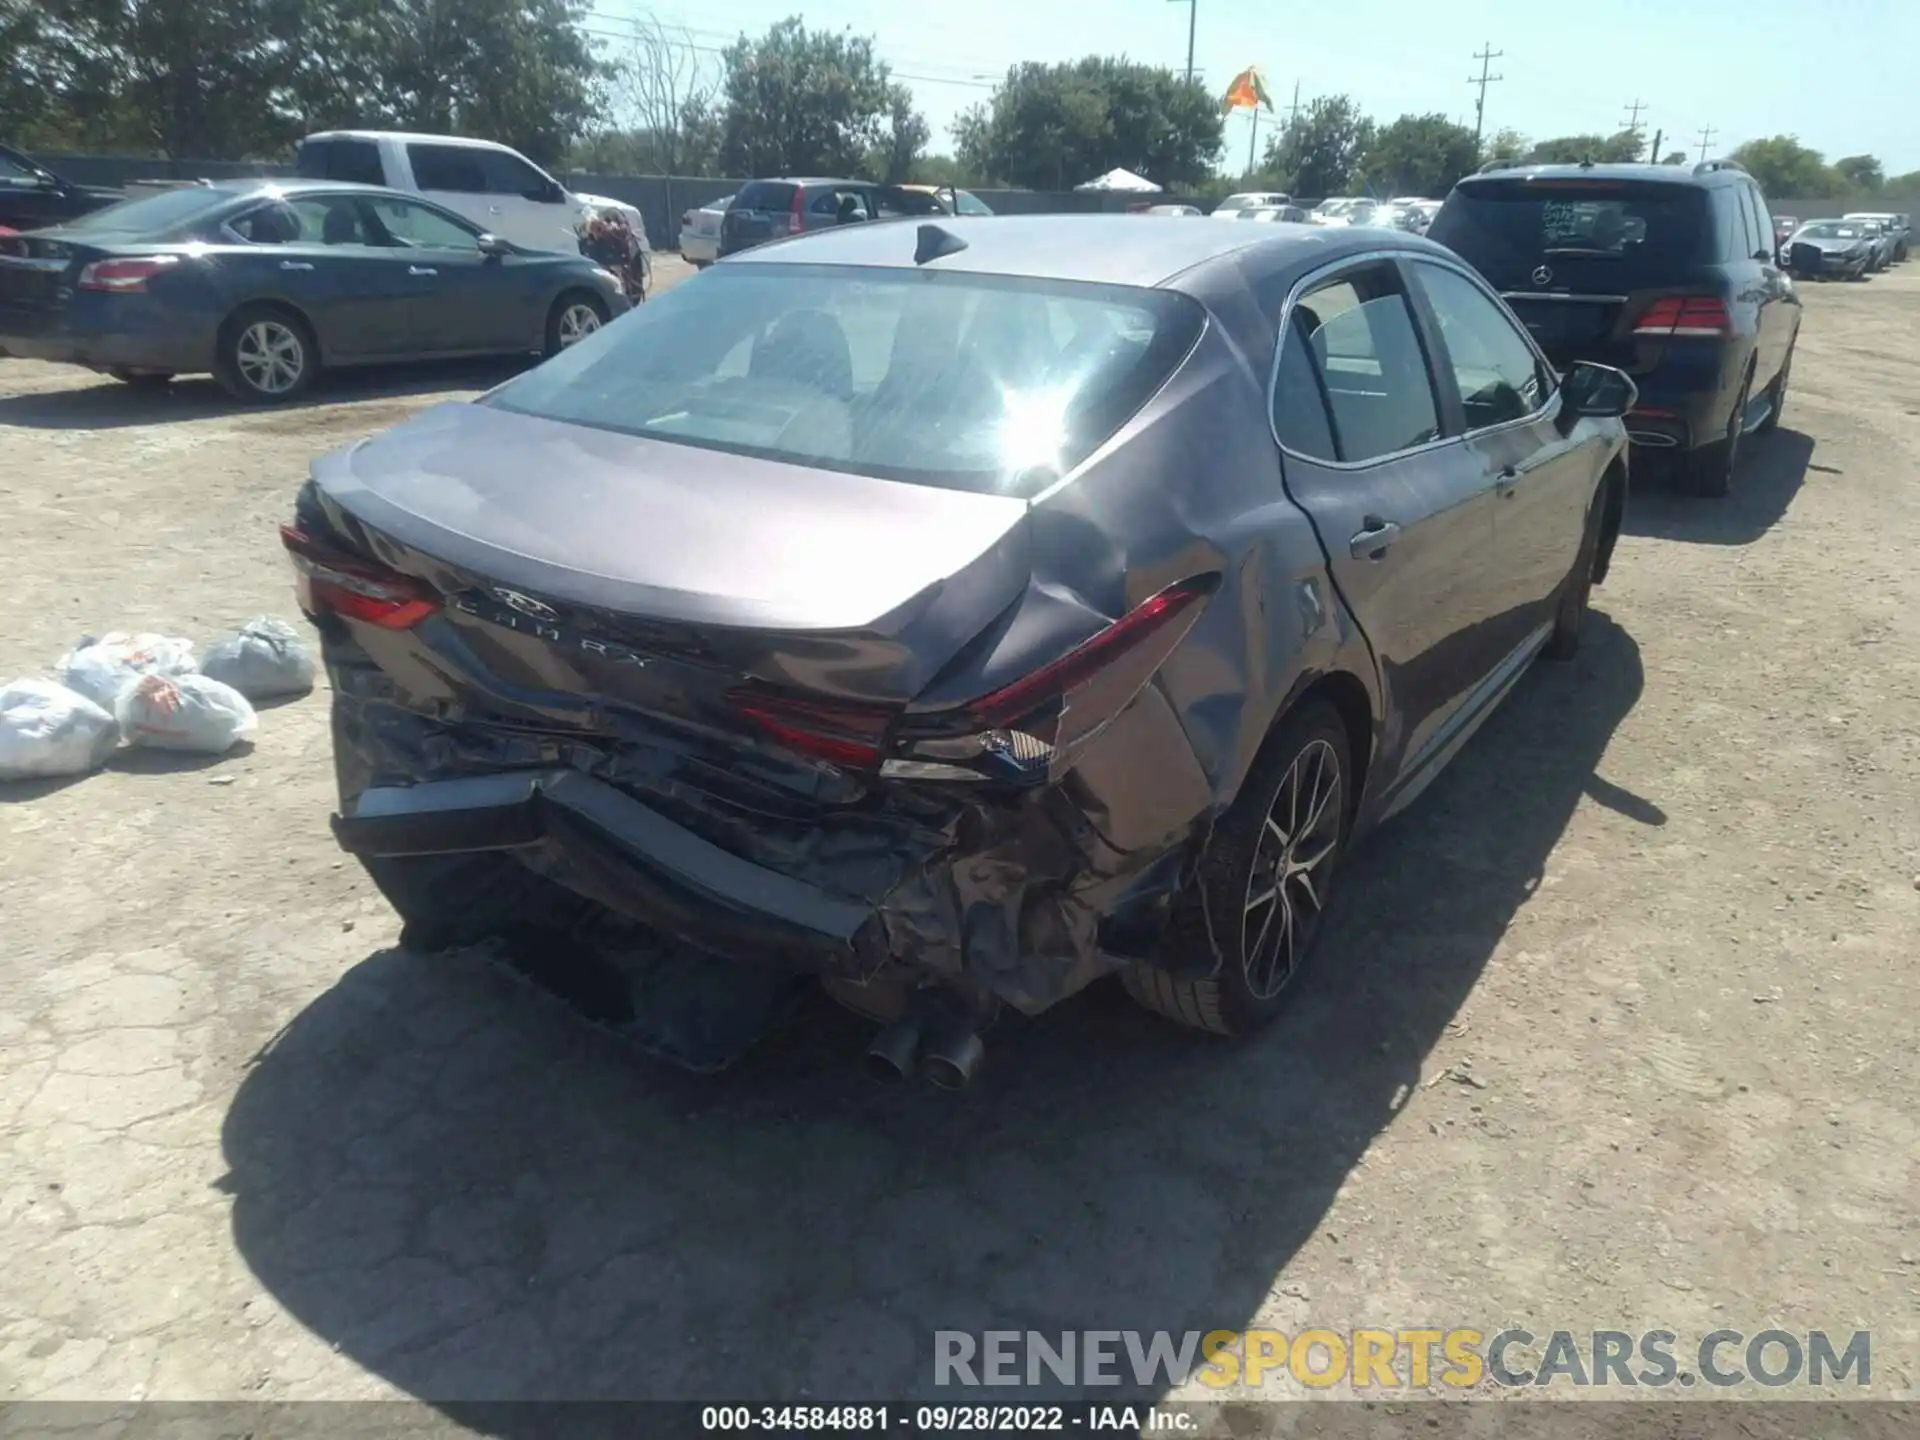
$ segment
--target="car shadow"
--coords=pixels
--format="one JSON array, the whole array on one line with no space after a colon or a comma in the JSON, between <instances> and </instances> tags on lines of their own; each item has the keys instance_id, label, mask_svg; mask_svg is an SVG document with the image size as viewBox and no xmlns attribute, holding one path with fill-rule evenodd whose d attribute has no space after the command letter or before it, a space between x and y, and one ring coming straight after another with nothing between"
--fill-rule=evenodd
<instances>
[{"instance_id":1,"label":"car shadow","mask_svg":"<svg viewBox=\"0 0 1920 1440\"><path fill-rule=\"evenodd\" d=\"M307 393L292 401L273 405L247 405L230 398L210 377L185 377L159 388L136 387L102 377L75 369L75 388L31 391L0 396L0 425L45 430L99 430L169 423L245 413L267 416L359 401L429 395L444 390L488 389L534 365L537 357L529 356L360 367L328 372Z\"/></svg>"},{"instance_id":2,"label":"car shadow","mask_svg":"<svg viewBox=\"0 0 1920 1440\"><path fill-rule=\"evenodd\" d=\"M1810 435L1784 428L1767 435L1748 436L1743 443L1731 494L1723 499L1709 499L1687 494L1672 463L1644 463L1636 456L1636 470L1622 528L1625 534L1700 544L1745 545L1761 537L1783 517L1806 480L1807 472L1824 468L1810 464L1816 445Z\"/></svg>"},{"instance_id":3,"label":"car shadow","mask_svg":"<svg viewBox=\"0 0 1920 1440\"><path fill-rule=\"evenodd\" d=\"M994 1026L983 1076L964 1093L874 1085L854 1061L872 1027L821 1000L734 1070L705 1080L639 1060L556 1005L523 1003L523 987L466 957L376 952L307 1006L251 1061L222 1128L235 1244L261 1283L300 1323L387 1382L491 1433L538 1433L542 1419L483 1402L548 1398L838 1399L932 1395L936 1329L1235 1329L1253 1320L1360 1160L1421 1084L1423 1064L1476 982L1584 796L1656 825L1659 807L1597 777L1610 738L1643 691L1640 651L1630 636L1595 611L1585 649L1570 665L1537 667L1419 803L1357 851L1334 903L1321 952L1292 1009L1269 1031L1245 1043L1210 1040L1143 1013L1107 984L1037 1019Z\"/></svg>"}]
</instances>

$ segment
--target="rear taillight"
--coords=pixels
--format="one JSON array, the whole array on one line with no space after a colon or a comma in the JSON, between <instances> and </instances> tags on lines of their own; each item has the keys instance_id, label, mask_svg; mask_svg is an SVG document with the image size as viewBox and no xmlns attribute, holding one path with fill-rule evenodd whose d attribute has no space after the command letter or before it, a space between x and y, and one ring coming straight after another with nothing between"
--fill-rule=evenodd
<instances>
[{"instance_id":1,"label":"rear taillight","mask_svg":"<svg viewBox=\"0 0 1920 1440\"><path fill-rule=\"evenodd\" d=\"M802 233L805 229L804 190L796 185L791 203L788 224L789 234Z\"/></svg>"},{"instance_id":2,"label":"rear taillight","mask_svg":"<svg viewBox=\"0 0 1920 1440\"><path fill-rule=\"evenodd\" d=\"M371 562L341 554L292 526L281 526L281 538L294 563L299 601L304 612L315 616L330 613L395 630L405 630L441 609L437 595L423 582Z\"/></svg>"},{"instance_id":3,"label":"rear taillight","mask_svg":"<svg viewBox=\"0 0 1920 1440\"><path fill-rule=\"evenodd\" d=\"M145 291L149 280L177 264L180 257L169 255L101 260L87 264L80 273L75 284L79 290L109 293L136 293Z\"/></svg>"},{"instance_id":4,"label":"rear taillight","mask_svg":"<svg viewBox=\"0 0 1920 1440\"><path fill-rule=\"evenodd\" d=\"M682 212L680 219L680 224L683 229L691 228L692 224L692 212Z\"/></svg>"},{"instance_id":5,"label":"rear taillight","mask_svg":"<svg viewBox=\"0 0 1920 1440\"><path fill-rule=\"evenodd\" d=\"M1732 334L1732 320L1725 302L1716 296L1666 296L1653 301L1642 314L1633 332L1640 337L1719 338Z\"/></svg>"},{"instance_id":6,"label":"rear taillight","mask_svg":"<svg viewBox=\"0 0 1920 1440\"><path fill-rule=\"evenodd\" d=\"M1132 701L1190 629L1219 581L1213 574L1180 583L1148 599L1056 661L962 705L919 713L748 687L730 694L735 710L769 738L793 752L849 769L880 772L893 778L1034 783L1056 776Z\"/></svg>"}]
</instances>

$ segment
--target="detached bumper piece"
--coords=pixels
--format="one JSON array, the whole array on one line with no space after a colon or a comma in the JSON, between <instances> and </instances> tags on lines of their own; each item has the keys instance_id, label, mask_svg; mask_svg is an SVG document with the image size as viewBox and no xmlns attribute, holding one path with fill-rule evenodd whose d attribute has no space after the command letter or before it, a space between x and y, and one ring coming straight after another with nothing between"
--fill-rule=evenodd
<instances>
[{"instance_id":1,"label":"detached bumper piece","mask_svg":"<svg viewBox=\"0 0 1920 1440\"><path fill-rule=\"evenodd\" d=\"M575 770L517 772L366 790L332 825L341 848L366 859L441 856L505 850L531 868L626 916L711 954L765 956L801 969L869 973L886 959L885 937L875 909L731 855L619 790Z\"/></svg>"}]
</instances>

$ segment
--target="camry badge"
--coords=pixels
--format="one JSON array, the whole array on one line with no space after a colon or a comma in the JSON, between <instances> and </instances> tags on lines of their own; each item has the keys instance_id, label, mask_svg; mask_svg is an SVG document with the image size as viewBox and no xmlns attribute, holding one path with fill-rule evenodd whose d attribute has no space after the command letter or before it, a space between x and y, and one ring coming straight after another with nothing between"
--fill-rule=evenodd
<instances>
[{"instance_id":1,"label":"camry badge","mask_svg":"<svg viewBox=\"0 0 1920 1440\"><path fill-rule=\"evenodd\" d=\"M506 588L495 588L492 592L496 598L513 610L536 620L552 621L558 619L558 611L544 602L518 591Z\"/></svg>"}]
</instances>

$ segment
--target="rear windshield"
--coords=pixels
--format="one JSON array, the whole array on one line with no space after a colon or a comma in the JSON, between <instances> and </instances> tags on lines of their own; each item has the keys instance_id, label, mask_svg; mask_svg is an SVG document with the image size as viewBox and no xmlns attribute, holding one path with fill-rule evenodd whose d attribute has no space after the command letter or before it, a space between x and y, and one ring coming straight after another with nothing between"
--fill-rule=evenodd
<instances>
[{"instance_id":1,"label":"rear windshield","mask_svg":"<svg viewBox=\"0 0 1920 1440\"><path fill-rule=\"evenodd\" d=\"M185 186L123 201L66 222L64 228L72 230L158 236L174 231L233 203L236 197L233 191L200 186Z\"/></svg>"},{"instance_id":2,"label":"rear windshield","mask_svg":"<svg viewBox=\"0 0 1920 1440\"><path fill-rule=\"evenodd\" d=\"M483 402L527 414L678 443L899 480L993 493L1030 494L1077 465L1160 386L1197 339L1204 313L1190 298L1166 291L958 274L824 266L756 264L723 266L660 296L549 362L494 391Z\"/></svg>"},{"instance_id":3,"label":"rear windshield","mask_svg":"<svg viewBox=\"0 0 1920 1440\"><path fill-rule=\"evenodd\" d=\"M1504 289L1521 285L1535 268L1543 264L1570 281L1579 275L1627 289L1659 281L1652 272L1697 262L1707 247L1705 192L1691 187L1597 181L1534 180L1464 183L1455 189L1432 223L1427 236L1450 247Z\"/></svg>"},{"instance_id":4,"label":"rear windshield","mask_svg":"<svg viewBox=\"0 0 1920 1440\"><path fill-rule=\"evenodd\" d=\"M737 208L766 211L783 211L791 209L796 187L791 184L780 182L756 181L742 186L735 196L734 204Z\"/></svg>"}]
</instances>

